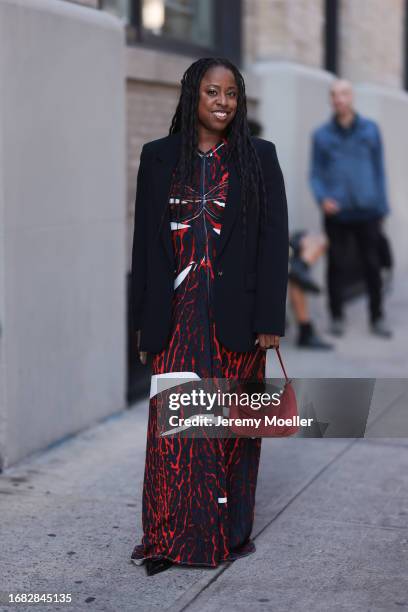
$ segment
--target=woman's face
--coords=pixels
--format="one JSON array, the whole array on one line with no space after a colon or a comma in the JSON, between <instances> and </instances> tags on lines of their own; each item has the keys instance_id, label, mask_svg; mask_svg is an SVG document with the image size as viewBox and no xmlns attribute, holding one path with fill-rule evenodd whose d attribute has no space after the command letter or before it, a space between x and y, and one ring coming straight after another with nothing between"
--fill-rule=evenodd
<instances>
[{"instance_id":1,"label":"woman's face","mask_svg":"<svg viewBox=\"0 0 408 612\"><path fill-rule=\"evenodd\" d=\"M227 68L223 66L215 66L208 69L202 78L199 89L198 118L198 122L210 132L219 133L224 133L227 127L231 122L236 114L238 95L238 88L233 73Z\"/></svg>"}]
</instances>

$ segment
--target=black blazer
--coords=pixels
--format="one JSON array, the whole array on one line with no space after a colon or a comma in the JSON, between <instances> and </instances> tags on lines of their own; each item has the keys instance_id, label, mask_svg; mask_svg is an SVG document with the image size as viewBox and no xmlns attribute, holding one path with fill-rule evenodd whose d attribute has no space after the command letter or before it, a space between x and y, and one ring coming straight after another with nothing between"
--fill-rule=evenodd
<instances>
[{"instance_id":1,"label":"black blazer","mask_svg":"<svg viewBox=\"0 0 408 612\"><path fill-rule=\"evenodd\" d=\"M249 217L247 221L247 245L244 253L241 230L243 218L237 213L240 201L240 181L235 163L231 161L229 168L229 182L227 198L215 261L214 313L217 337L226 348L236 351L247 351L253 349L257 333L268 333L283 336L285 326L285 309L288 271L288 230L287 207L284 180L273 143L257 137L252 137L262 165L268 206L271 212L268 224L259 224ZM131 287L131 319L134 330L141 330L140 350L159 352L167 345L171 331L171 308L174 278L174 263L168 205L168 199L173 169L180 153L181 135L177 133L147 143L143 146L137 180L132 258ZM165 208L165 217L158 235L158 227Z\"/></svg>"}]
</instances>

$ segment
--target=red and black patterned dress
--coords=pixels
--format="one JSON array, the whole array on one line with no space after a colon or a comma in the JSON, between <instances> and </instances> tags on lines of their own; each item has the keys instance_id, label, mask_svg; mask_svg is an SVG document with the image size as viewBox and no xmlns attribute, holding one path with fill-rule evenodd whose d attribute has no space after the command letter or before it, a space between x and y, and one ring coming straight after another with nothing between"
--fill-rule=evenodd
<instances>
[{"instance_id":1,"label":"red and black patterned dress","mask_svg":"<svg viewBox=\"0 0 408 612\"><path fill-rule=\"evenodd\" d=\"M261 438L214 438L156 437L157 400L152 383L149 413L143 495L143 540L134 550L131 558L137 563L149 557L165 557L178 564L212 566L250 554L256 549L250 537L253 523L256 485L261 446ZM186 198L180 201L180 187L173 182L169 200L172 237L175 261L172 332L169 345L159 353L153 354L152 381L165 374L189 373L198 378L231 378L264 380L266 353L256 345L251 352L236 352L228 350L218 341L213 316L213 265L217 244L222 228L222 217L227 200L228 180L228 167L225 160L228 142L224 137L206 153L196 150L196 170L193 185L188 187ZM230 201L229 206L239 205Z\"/></svg>"}]
</instances>

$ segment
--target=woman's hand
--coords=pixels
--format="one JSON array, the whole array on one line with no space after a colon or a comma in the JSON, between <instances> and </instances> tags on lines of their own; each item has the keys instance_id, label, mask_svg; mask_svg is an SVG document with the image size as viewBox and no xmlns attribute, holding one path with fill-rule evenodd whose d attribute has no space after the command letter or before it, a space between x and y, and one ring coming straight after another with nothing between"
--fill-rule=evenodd
<instances>
[{"instance_id":1,"label":"woman's hand","mask_svg":"<svg viewBox=\"0 0 408 612\"><path fill-rule=\"evenodd\" d=\"M269 348L279 348L280 336L275 335L259 333L257 336L260 348L265 350Z\"/></svg>"}]
</instances>

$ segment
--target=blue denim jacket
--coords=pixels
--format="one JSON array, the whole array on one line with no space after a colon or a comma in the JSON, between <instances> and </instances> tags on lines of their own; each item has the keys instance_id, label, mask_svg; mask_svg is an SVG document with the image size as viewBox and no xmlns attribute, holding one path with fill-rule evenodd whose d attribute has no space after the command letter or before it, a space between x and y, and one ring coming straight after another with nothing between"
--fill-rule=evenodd
<instances>
[{"instance_id":1,"label":"blue denim jacket","mask_svg":"<svg viewBox=\"0 0 408 612\"><path fill-rule=\"evenodd\" d=\"M311 188L319 206L327 196L337 201L341 211L333 217L339 221L358 221L381 217L389 212L381 136L377 123L356 113L352 123L348 128L342 127L334 116L313 132L310 177Z\"/></svg>"}]
</instances>

